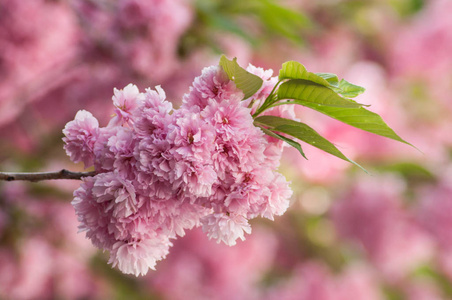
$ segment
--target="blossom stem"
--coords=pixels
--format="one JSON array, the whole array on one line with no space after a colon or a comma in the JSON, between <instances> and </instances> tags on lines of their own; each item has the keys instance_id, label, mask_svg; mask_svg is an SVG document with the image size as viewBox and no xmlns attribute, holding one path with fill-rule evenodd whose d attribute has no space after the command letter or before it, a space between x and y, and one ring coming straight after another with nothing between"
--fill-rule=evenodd
<instances>
[{"instance_id":1,"label":"blossom stem","mask_svg":"<svg viewBox=\"0 0 452 300\"><path fill-rule=\"evenodd\" d=\"M271 106L274 102L279 101L274 99L274 94L276 89L283 80L284 79L280 79L273 88L271 92L265 100L263 104L259 107L253 115L253 119L254 119L260 114Z\"/></svg>"},{"instance_id":2,"label":"blossom stem","mask_svg":"<svg viewBox=\"0 0 452 300\"><path fill-rule=\"evenodd\" d=\"M96 175L96 171L86 172L75 172L69 171L65 169L61 169L63 170L52 172L40 172L26 173L4 172L0 172L0 180L7 181L12 181L21 180L34 182L38 181L49 180L65 179L80 180L84 177L92 176Z\"/></svg>"}]
</instances>

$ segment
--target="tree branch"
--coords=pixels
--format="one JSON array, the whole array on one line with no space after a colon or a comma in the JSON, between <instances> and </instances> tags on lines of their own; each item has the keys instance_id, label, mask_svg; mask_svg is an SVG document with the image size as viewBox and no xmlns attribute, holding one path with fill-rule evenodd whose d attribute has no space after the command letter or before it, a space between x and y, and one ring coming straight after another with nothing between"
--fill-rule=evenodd
<instances>
[{"instance_id":1,"label":"tree branch","mask_svg":"<svg viewBox=\"0 0 452 300\"><path fill-rule=\"evenodd\" d=\"M12 181L21 180L34 182L39 181L46 180L69 179L76 180L80 180L84 177L92 176L96 175L96 171L86 172L73 172L63 169L55 172L44 172L24 173L4 172L0 172L0 180L7 181Z\"/></svg>"}]
</instances>

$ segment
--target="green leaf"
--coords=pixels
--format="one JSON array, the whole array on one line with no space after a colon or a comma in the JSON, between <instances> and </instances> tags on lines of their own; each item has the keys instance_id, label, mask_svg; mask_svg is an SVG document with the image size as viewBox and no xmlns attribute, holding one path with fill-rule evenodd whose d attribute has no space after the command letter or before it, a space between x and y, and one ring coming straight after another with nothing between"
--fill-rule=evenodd
<instances>
[{"instance_id":1,"label":"green leaf","mask_svg":"<svg viewBox=\"0 0 452 300\"><path fill-rule=\"evenodd\" d=\"M337 76L337 75L330 73L315 73L317 76L321 77L327 81L330 85L335 87L339 87L339 80Z\"/></svg>"},{"instance_id":2,"label":"green leaf","mask_svg":"<svg viewBox=\"0 0 452 300\"><path fill-rule=\"evenodd\" d=\"M304 102L314 105L340 107L348 107L355 108L363 105L352 100L344 98L329 88L311 81L298 79L295 79L282 83L277 92L278 100L289 99L299 100L291 103L304 105ZM292 102L285 102L290 103Z\"/></svg>"},{"instance_id":3,"label":"green leaf","mask_svg":"<svg viewBox=\"0 0 452 300\"><path fill-rule=\"evenodd\" d=\"M336 91L345 97L352 98L357 96L361 94L365 91L365 88L361 87L362 86L355 85L349 82L344 79L342 79L339 84L338 88Z\"/></svg>"},{"instance_id":4,"label":"green leaf","mask_svg":"<svg viewBox=\"0 0 452 300\"><path fill-rule=\"evenodd\" d=\"M299 104L318 111L340 121L357 128L369 132L411 145L412 145L401 138L388 126L378 114L369 111L362 107L363 105L349 99L341 97L337 92L349 97L355 97L363 92L364 88L354 85L343 79L337 84L338 79L334 74L326 73L321 73L315 74L307 71L303 65L297 62L290 61L283 64L282 68L279 75L280 80L291 79L281 85L277 91L278 99L295 99L291 101L275 103L272 106L287 104Z\"/></svg>"},{"instance_id":5,"label":"green leaf","mask_svg":"<svg viewBox=\"0 0 452 300\"><path fill-rule=\"evenodd\" d=\"M246 70L239 66L235 58L231 61L227 59L223 54L220 59L220 65L227 74L230 80L234 81L237 87L243 91L245 100L257 92L263 84L263 80L259 77L246 71Z\"/></svg>"},{"instance_id":6,"label":"green leaf","mask_svg":"<svg viewBox=\"0 0 452 300\"><path fill-rule=\"evenodd\" d=\"M414 147L414 146L401 138L387 125L379 115L368 110L362 107L338 107L322 105L319 105L313 102L303 101L302 105L322 113L344 123L365 131L372 133L398 141L402 142Z\"/></svg>"},{"instance_id":7,"label":"green leaf","mask_svg":"<svg viewBox=\"0 0 452 300\"><path fill-rule=\"evenodd\" d=\"M305 67L301 64L294 61L290 61L283 64L279 74L279 80L290 79L299 79L308 80L331 89L337 93L342 95L345 97L355 97L365 91L365 88L353 84L343 79L340 82L336 75L331 73L314 73L307 71Z\"/></svg>"},{"instance_id":8,"label":"green leaf","mask_svg":"<svg viewBox=\"0 0 452 300\"><path fill-rule=\"evenodd\" d=\"M274 132L265 128L258 124L258 121L256 125L256 122L255 125L259 127L264 133L272 137L274 137L281 140L286 142L287 143L291 146L297 149L304 158L307 159L307 158L303 150L302 149L301 145L297 142L293 140L281 135Z\"/></svg>"},{"instance_id":9,"label":"green leaf","mask_svg":"<svg viewBox=\"0 0 452 300\"><path fill-rule=\"evenodd\" d=\"M290 79L302 79L311 81L324 86L329 87L330 83L325 79L315 73L309 72L306 69L303 65L297 62L293 61L288 61L283 64L281 69L279 73L279 80Z\"/></svg>"},{"instance_id":10,"label":"green leaf","mask_svg":"<svg viewBox=\"0 0 452 300\"><path fill-rule=\"evenodd\" d=\"M260 116L255 119L255 122L262 124L265 126L269 127L269 130L284 133L296 138L309 144L326 152L344 160L352 163L364 170L366 173L367 171L358 164L352 160L348 158L330 142L326 139L320 135L313 129L307 125L303 123L295 121L274 116Z\"/></svg>"},{"instance_id":11,"label":"green leaf","mask_svg":"<svg viewBox=\"0 0 452 300\"><path fill-rule=\"evenodd\" d=\"M330 73L314 73L327 81L328 81L332 90L341 95L348 98L352 98L357 96L361 94L365 91L365 88L361 87L362 86L355 85L343 79L339 82L339 81L338 77L334 74Z\"/></svg>"}]
</instances>

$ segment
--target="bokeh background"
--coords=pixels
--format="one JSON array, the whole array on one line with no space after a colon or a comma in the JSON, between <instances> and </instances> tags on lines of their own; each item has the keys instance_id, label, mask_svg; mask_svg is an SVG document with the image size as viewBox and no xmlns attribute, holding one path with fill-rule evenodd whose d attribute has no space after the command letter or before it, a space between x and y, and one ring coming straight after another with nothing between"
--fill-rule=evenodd
<instances>
[{"instance_id":1,"label":"bokeh background","mask_svg":"<svg viewBox=\"0 0 452 300\"><path fill-rule=\"evenodd\" d=\"M83 165L72 165L63 151L62 128L81 109L90 110L104 126L112 113L113 87L121 88L132 82L142 88L162 85L170 99L177 105L193 80L205 66L217 64L221 53L234 57L245 67L248 63L278 71L283 62L293 59L302 63L312 72L333 72L368 90L356 100L370 105L400 135L419 149L366 133L302 108L297 109L298 117L335 143L343 152L369 170L370 174L314 148L304 147L309 160L305 160L294 150L287 149L280 170L292 183L294 194L289 212L273 221L252 220L253 233L233 248L210 241L197 228L175 242L168 257L144 277L125 276L107 264L106 253L96 250L82 234L77 234L77 221L70 202L78 181L30 183L18 182L0 183L0 299L233 299L296 300L362 299L419 300L452 299L452 68L452 1L448 0L250 0L244 1L182 0L0 0L0 171L50 171L62 169L83 170Z\"/></svg>"}]
</instances>

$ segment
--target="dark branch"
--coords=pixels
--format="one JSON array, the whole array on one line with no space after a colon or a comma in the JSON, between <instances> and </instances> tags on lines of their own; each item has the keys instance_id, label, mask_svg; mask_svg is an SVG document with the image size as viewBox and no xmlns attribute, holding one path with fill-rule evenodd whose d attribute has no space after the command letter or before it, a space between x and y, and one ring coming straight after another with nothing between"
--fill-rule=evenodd
<instances>
[{"instance_id":1,"label":"dark branch","mask_svg":"<svg viewBox=\"0 0 452 300\"><path fill-rule=\"evenodd\" d=\"M36 182L36 181L49 180L65 179L80 180L84 177L92 176L96 175L96 171L86 172L73 172L63 169L55 172L46 172L24 173L0 172L0 180L9 181L13 181L20 180Z\"/></svg>"}]
</instances>

